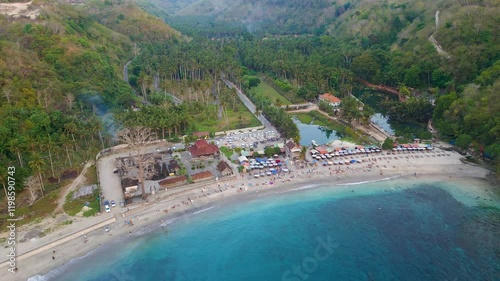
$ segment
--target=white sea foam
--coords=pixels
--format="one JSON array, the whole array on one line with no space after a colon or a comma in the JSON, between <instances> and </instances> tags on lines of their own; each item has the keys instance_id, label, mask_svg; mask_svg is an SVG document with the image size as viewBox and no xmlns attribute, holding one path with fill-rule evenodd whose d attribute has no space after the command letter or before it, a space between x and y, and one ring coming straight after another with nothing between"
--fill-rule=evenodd
<instances>
[{"instance_id":1,"label":"white sea foam","mask_svg":"<svg viewBox=\"0 0 500 281\"><path fill-rule=\"evenodd\" d=\"M336 184L339 186L345 186L358 185L362 184L378 182L382 181L386 181L394 179L400 177L399 175L397 176L390 177L374 180L363 181L357 182L348 183L340 184Z\"/></svg>"},{"instance_id":2,"label":"white sea foam","mask_svg":"<svg viewBox=\"0 0 500 281\"><path fill-rule=\"evenodd\" d=\"M35 275L37 276L33 276L27 279L27 281L48 281L48 280L45 276L39 275Z\"/></svg>"},{"instance_id":3,"label":"white sea foam","mask_svg":"<svg viewBox=\"0 0 500 281\"><path fill-rule=\"evenodd\" d=\"M303 186L296 188L290 190L290 191L305 190L315 188L321 185L317 184L310 184L308 185Z\"/></svg>"},{"instance_id":4,"label":"white sea foam","mask_svg":"<svg viewBox=\"0 0 500 281\"><path fill-rule=\"evenodd\" d=\"M209 210L214 208L216 206L210 206L210 207L196 211L192 213L191 214L191 215L195 215L200 213L205 212Z\"/></svg>"},{"instance_id":5,"label":"white sea foam","mask_svg":"<svg viewBox=\"0 0 500 281\"><path fill-rule=\"evenodd\" d=\"M179 218L175 217L173 218L168 220L162 223L161 226L166 226L174 222Z\"/></svg>"},{"instance_id":6,"label":"white sea foam","mask_svg":"<svg viewBox=\"0 0 500 281\"><path fill-rule=\"evenodd\" d=\"M188 217L201 213L205 212L216 207L217 206L211 206L188 214L187 213L185 217L184 215L184 218ZM182 219L182 217L174 217L174 218L167 220L161 223L160 226L164 227L180 219Z\"/></svg>"}]
</instances>

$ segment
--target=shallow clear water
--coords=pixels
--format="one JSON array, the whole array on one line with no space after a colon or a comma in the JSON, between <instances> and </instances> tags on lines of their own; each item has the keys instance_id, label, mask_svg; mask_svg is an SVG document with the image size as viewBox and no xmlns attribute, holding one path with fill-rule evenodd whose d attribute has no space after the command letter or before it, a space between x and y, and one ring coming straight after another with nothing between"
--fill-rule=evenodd
<instances>
[{"instance_id":1,"label":"shallow clear water","mask_svg":"<svg viewBox=\"0 0 500 281\"><path fill-rule=\"evenodd\" d=\"M314 139L318 145L328 144L334 140L340 139L341 136L337 134L336 130L331 130L326 128L322 126L311 124L305 124L301 122L297 119L294 119L295 124L297 124L299 131L301 139L300 141L301 145L305 145L309 146Z\"/></svg>"},{"instance_id":2,"label":"shallow clear water","mask_svg":"<svg viewBox=\"0 0 500 281\"><path fill-rule=\"evenodd\" d=\"M397 182L390 181L343 187L340 193L338 187L323 187L306 191L285 193L214 208L198 214L183 217L168 226L169 233L159 230L136 239L115 244L92 254L59 270L59 274L49 280L119 280L176 280L180 281L211 280L223 281L250 280L492 280L497 280L500 269L500 213L498 209L467 206L459 202L444 189L454 187L446 183L422 183L417 186L405 186Z\"/></svg>"}]
</instances>

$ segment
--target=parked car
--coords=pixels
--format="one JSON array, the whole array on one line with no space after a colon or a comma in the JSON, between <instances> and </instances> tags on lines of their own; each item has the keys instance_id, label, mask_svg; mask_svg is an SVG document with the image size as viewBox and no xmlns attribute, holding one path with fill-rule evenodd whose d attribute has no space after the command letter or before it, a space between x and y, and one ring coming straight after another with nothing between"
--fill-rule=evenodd
<instances>
[{"instance_id":1,"label":"parked car","mask_svg":"<svg viewBox=\"0 0 500 281\"><path fill-rule=\"evenodd\" d=\"M105 205L105 212L108 213L110 212L110 208L109 205Z\"/></svg>"},{"instance_id":2,"label":"parked car","mask_svg":"<svg viewBox=\"0 0 500 281\"><path fill-rule=\"evenodd\" d=\"M112 200L111 203L111 207L115 207L116 205L114 200Z\"/></svg>"},{"instance_id":3,"label":"parked car","mask_svg":"<svg viewBox=\"0 0 500 281\"><path fill-rule=\"evenodd\" d=\"M104 202L104 206L108 206L109 208L109 204L110 205L108 200L105 200Z\"/></svg>"}]
</instances>

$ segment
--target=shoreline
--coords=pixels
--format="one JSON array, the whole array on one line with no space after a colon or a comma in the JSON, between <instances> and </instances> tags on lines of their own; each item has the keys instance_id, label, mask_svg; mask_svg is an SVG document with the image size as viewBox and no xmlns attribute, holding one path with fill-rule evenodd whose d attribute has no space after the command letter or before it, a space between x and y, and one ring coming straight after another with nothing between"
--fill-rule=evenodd
<instances>
[{"instance_id":1,"label":"shoreline","mask_svg":"<svg viewBox=\"0 0 500 281\"><path fill-rule=\"evenodd\" d=\"M235 204L290 192L301 192L306 193L308 189L315 189L326 185L331 186L340 192L354 190L360 185L373 182L387 181L393 183L401 181L429 182L444 181L454 182L460 188L454 192L447 190L458 200L467 205L467 202L462 202L464 193L470 193L470 204L474 204L474 198L484 198L487 204L492 201L498 205L498 187L494 192L492 188L483 189L484 186L490 186L485 177L488 171L482 167L461 163L458 156L452 153L450 156L436 159L440 163L432 164L420 164L410 163L409 167L403 167L404 158L397 162L397 166L388 167L380 162L377 168L367 169L365 164L351 165L352 169L335 170L336 166L320 166L316 168L310 168L298 169L293 173L276 181L271 185L267 179L254 179L238 179L223 184L219 187L214 184L196 190L167 200L155 203L141 211L129 217L121 218L109 225L111 231L107 232L103 229L97 229L87 233L84 237L77 237L60 245L54 247L55 254L49 250L24 259L18 263L19 271L14 275L3 275L0 280L28 280L48 280L41 276L50 276L57 273L61 268L99 250L115 244L124 239L135 239L160 228L186 216L191 216L209 210L215 206L222 206L226 203ZM472 188L462 185L468 181L481 184ZM133 221L133 226L125 225L125 220ZM418 170L416 177L413 170ZM2 268L7 269L5 262ZM358 192L352 196L359 196Z\"/></svg>"}]
</instances>

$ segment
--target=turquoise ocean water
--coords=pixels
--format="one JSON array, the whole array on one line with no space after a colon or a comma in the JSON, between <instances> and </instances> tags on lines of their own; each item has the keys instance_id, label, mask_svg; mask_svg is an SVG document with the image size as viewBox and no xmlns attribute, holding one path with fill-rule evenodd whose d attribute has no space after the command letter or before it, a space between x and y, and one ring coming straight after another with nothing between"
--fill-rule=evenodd
<instances>
[{"instance_id":1,"label":"turquoise ocean water","mask_svg":"<svg viewBox=\"0 0 500 281\"><path fill-rule=\"evenodd\" d=\"M218 281L261 280L369 280L500 280L500 212L498 208L485 207L481 204L462 204L447 191L455 188L450 184L439 182L406 185L390 181L344 187L343 191L327 186L300 191L293 191L211 208L197 213L181 217L167 226L168 234L160 228L142 236L113 243L51 272L41 279L52 280L126 281L139 280ZM468 198L471 202L485 199Z\"/></svg>"}]
</instances>

